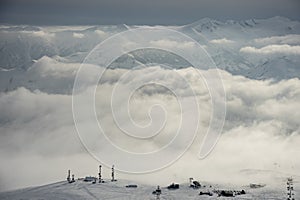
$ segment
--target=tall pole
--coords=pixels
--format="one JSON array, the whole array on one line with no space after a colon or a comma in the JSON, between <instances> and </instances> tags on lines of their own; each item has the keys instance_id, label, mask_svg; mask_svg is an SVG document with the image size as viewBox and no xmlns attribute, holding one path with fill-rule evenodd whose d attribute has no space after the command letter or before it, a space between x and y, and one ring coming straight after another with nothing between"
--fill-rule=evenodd
<instances>
[{"instance_id":1,"label":"tall pole","mask_svg":"<svg viewBox=\"0 0 300 200\"><path fill-rule=\"evenodd\" d=\"M287 185L287 193L288 197L287 200L294 200L294 193L292 193L294 189L293 186L293 181L292 177L290 178L288 178Z\"/></svg>"},{"instance_id":2,"label":"tall pole","mask_svg":"<svg viewBox=\"0 0 300 200\"><path fill-rule=\"evenodd\" d=\"M69 169L68 172L67 180L69 183L71 179L70 175L71 171Z\"/></svg>"},{"instance_id":3,"label":"tall pole","mask_svg":"<svg viewBox=\"0 0 300 200\"><path fill-rule=\"evenodd\" d=\"M114 171L114 164L112 167L112 181L111 179L112 182L115 181L115 177L114 174L115 176Z\"/></svg>"},{"instance_id":4,"label":"tall pole","mask_svg":"<svg viewBox=\"0 0 300 200\"><path fill-rule=\"evenodd\" d=\"M102 166L100 165L99 165L99 174L98 172L99 178L99 183L102 183L102 179L101 170Z\"/></svg>"},{"instance_id":5,"label":"tall pole","mask_svg":"<svg viewBox=\"0 0 300 200\"><path fill-rule=\"evenodd\" d=\"M74 174L72 174L72 178L71 182L75 182Z\"/></svg>"},{"instance_id":6,"label":"tall pole","mask_svg":"<svg viewBox=\"0 0 300 200\"><path fill-rule=\"evenodd\" d=\"M190 186L194 185L193 184L193 178L189 178Z\"/></svg>"},{"instance_id":7,"label":"tall pole","mask_svg":"<svg viewBox=\"0 0 300 200\"><path fill-rule=\"evenodd\" d=\"M161 191L160 186L157 186L156 195L156 200L160 200Z\"/></svg>"}]
</instances>

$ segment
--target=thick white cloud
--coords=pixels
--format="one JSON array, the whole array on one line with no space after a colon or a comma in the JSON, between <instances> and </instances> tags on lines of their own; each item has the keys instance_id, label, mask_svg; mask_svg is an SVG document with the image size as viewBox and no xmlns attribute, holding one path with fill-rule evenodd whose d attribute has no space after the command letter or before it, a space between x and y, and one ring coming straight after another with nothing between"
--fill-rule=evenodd
<instances>
[{"instance_id":1,"label":"thick white cloud","mask_svg":"<svg viewBox=\"0 0 300 200\"><path fill-rule=\"evenodd\" d=\"M292 157L285 156L292 153L299 154L300 131L299 112L295 112L300 106L300 79L293 79L277 82L251 80L240 76L234 76L224 71L220 71L227 94L227 116L222 136L212 154L204 160L198 160L197 156L201 142L208 126L212 110L208 91L203 81L195 69L189 68L178 70L167 70L157 66L132 71L124 69L111 69L107 70L96 91L96 109L98 119L108 137L120 147L129 151L147 152L152 151L165 145L171 140L178 128L181 114L176 97L167 89L153 84L138 89L131 98L129 107L132 119L136 124L144 125L150 122L148 112L152 105L159 104L165 108L168 114L166 126L158 136L148 141L141 141L126 137L116 124L112 116L110 95L116 85L122 86L130 83L134 86L138 86L142 79L151 80L160 80L173 85L178 89L178 93L185 99L191 98L191 93L186 89L188 85L178 78L178 74L186 78L195 91L201 112L198 135L194 143L184 156L173 165L161 171L141 176L129 175L117 173L119 178L126 178L135 179L150 183L157 184L158 177L164 177L159 184L166 184L171 181L183 181L192 176L196 178L214 181L231 181L246 184L253 181L261 181L262 175L250 176L240 174L240 170L249 169L256 169L277 170L299 175L300 162ZM0 134L1 158L5 160L0 167L2 185L4 189L43 183L50 181L65 179L65 171L69 168L73 169L77 177L97 173L97 163L84 149L76 133L72 116L71 94L49 94L42 92L20 88L9 92L1 92L0 97ZM61 79L74 79L72 64L65 65L63 70L58 71L62 63L45 60L36 66L42 69L35 72L46 79L50 76L57 76L57 82ZM89 118L79 122L85 126L89 132ZM192 108L185 111L190 115L191 121L194 116ZM47 167L48 165L55 166L55 170L50 173ZM124 102L121 98L115 105L121 107ZM130 73L128 79L120 80L126 73ZM201 73L217 73L213 70L201 71ZM109 176L109 169L105 169L105 176ZM96 141L95 145L101 145L102 141ZM16 170L14 174L10 173L12 169ZM86 73L86 80L91 77ZM22 164L22 171L17 170ZM125 95L127 90L122 90Z\"/></svg>"},{"instance_id":2,"label":"thick white cloud","mask_svg":"<svg viewBox=\"0 0 300 200\"><path fill-rule=\"evenodd\" d=\"M50 39L54 37L55 37L55 33L47 32L40 30L42 31L38 31L32 32L33 35L41 37L46 37L44 38Z\"/></svg>"},{"instance_id":3,"label":"thick white cloud","mask_svg":"<svg viewBox=\"0 0 300 200\"><path fill-rule=\"evenodd\" d=\"M15 31L21 33L21 34L25 34L35 37L39 37L49 40L56 36L55 32L53 32L45 30L39 29L41 30L33 31L26 30L20 31ZM10 31L2 30L1 32L7 33L11 33L9 34L16 32L14 31Z\"/></svg>"},{"instance_id":4,"label":"thick white cloud","mask_svg":"<svg viewBox=\"0 0 300 200\"><path fill-rule=\"evenodd\" d=\"M195 43L191 42L179 42L171 40L163 39L165 40L162 40L150 41L150 45L151 44L158 47L172 48L176 47L185 48L193 48L195 45Z\"/></svg>"},{"instance_id":5,"label":"thick white cloud","mask_svg":"<svg viewBox=\"0 0 300 200\"><path fill-rule=\"evenodd\" d=\"M107 35L106 34L104 31L100 30L95 30L95 33L102 37Z\"/></svg>"},{"instance_id":6,"label":"thick white cloud","mask_svg":"<svg viewBox=\"0 0 300 200\"><path fill-rule=\"evenodd\" d=\"M214 39L210 41L210 43L215 44L232 44L235 42L233 40L225 39L227 38L224 38L220 39Z\"/></svg>"},{"instance_id":7,"label":"thick white cloud","mask_svg":"<svg viewBox=\"0 0 300 200\"><path fill-rule=\"evenodd\" d=\"M75 33L74 31L73 36L75 38L80 38L80 39L85 37L84 34L80 33Z\"/></svg>"},{"instance_id":8,"label":"thick white cloud","mask_svg":"<svg viewBox=\"0 0 300 200\"><path fill-rule=\"evenodd\" d=\"M290 34L288 35L278 36L266 37L262 38L258 38L254 40L256 43L269 44L286 44L295 45L300 44L300 35L294 34Z\"/></svg>"},{"instance_id":9,"label":"thick white cloud","mask_svg":"<svg viewBox=\"0 0 300 200\"><path fill-rule=\"evenodd\" d=\"M293 46L286 44L282 44L284 45L268 45L261 48L257 48L249 46L241 48L240 51L240 52L244 53L259 54L279 54L296 55L300 55L300 46Z\"/></svg>"}]
</instances>

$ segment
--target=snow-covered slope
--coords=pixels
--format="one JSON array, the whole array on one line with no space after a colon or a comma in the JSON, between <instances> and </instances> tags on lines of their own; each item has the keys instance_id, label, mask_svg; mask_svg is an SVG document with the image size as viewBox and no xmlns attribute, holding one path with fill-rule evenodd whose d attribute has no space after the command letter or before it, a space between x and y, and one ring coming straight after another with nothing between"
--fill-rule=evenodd
<instances>
[{"instance_id":1,"label":"snow-covered slope","mask_svg":"<svg viewBox=\"0 0 300 200\"><path fill-rule=\"evenodd\" d=\"M247 47L253 47L258 49L272 45L280 45L287 44L299 48L300 41L299 37L300 31L300 23L297 21L292 21L286 18L280 17L274 17L269 19L257 20L252 19L243 21L235 21L231 20L224 22L222 22L206 18L186 26L180 28L180 32L181 30L206 46L206 50L210 53L217 66L230 72L231 73L246 76L255 79L267 79L271 78L278 80L287 79L293 77L299 77L299 62L300 64L299 54L295 55L284 51L280 52L259 53L259 51L250 53L251 52L243 52L242 48ZM284 49L284 45L278 47ZM286 73L282 73L283 69Z\"/></svg>"},{"instance_id":2,"label":"snow-covered slope","mask_svg":"<svg viewBox=\"0 0 300 200\"><path fill-rule=\"evenodd\" d=\"M36 200L40 199L49 200L75 200L80 199L93 200L97 199L102 200L107 200L111 199L118 200L127 200L156 199L156 195L152 194L157 186L144 185L138 184L138 188L126 188L125 186L129 184L137 184L130 181L121 180L114 182L106 181L106 183L99 183L93 184L90 182L84 182L80 179L75 182L70 184L64 181L42 186L29 188L13 191L0 193L0 199L7 200L23 200L27 199ZM200 189L194 189L189 187L189 184L185 183L180 185L179 189L175 190L168 190L167 187L161 186L162 192L159 199L173 200L206 199L258 199L256 200L266 199L281 200L286 198L286 190L284 180L282 187L274 188L267 186L260 188L251 188L248 186L239 186L241 187L234 186L204 183ZM234 197L219 197L213 190L233 190L238 191L245 190L247 194L241 195L237 195ZM214 196L203 195L199 195L200 191L205 192L212 192ZM295 192L299 194L299 190Z\"/></svg>"},{"instance_id":3,"label":"snow-covered slope","mask_svg":"<svg viewBox=\"0 0 300 200\"><path fill-rule=\"evenodd\" d=\"M300 64L299 48L300 42L300 22L281 17L273 17L273 18L261 20L230 21L222 22L206 18L185 26L177 27L167 27L183 32L199 42L207 51L219 68L224 69L233 74L242 75L254 79L267 79L272 78L276 80L286 79L300 76L299 64ZM1 76L10 76L19 70L26 71L38 60L45 56L61 62L70 63L81 63L89 52L98 44L110 36L136 26L129 27L124 25L118 26L58 27L14 26L0 26L0 70ZM111 68L131 68L137 64L146 63L157 61L162 64L176 68L189 67L190 64L178 56L158 50L141 50L123 56L112 64ZM1 83L1 91L12 87L7 85L11 82ZM12 70L8 74L7 70Z\"/></svg>"},{"instance_id":4,"label":"snow-covered slope","mask_svg":"<svg viewBox=\"0 0 300 200\"><path fill-rule=\"evenodd\" d=\"M102 40L115 33L126 30L125 26L122 25L118 26L100 26L102 27L95 26L91 27L89 26L77 27L70 26L64 27L47 27L25 26L0 26L0 67L4 69L8 69L17 67L26 69L33 64L33 60L37 60L45 56L53 57L57 56L66 58L65 60L76 62L80 62L89 51Z\"/></svg>"}]
</instances>

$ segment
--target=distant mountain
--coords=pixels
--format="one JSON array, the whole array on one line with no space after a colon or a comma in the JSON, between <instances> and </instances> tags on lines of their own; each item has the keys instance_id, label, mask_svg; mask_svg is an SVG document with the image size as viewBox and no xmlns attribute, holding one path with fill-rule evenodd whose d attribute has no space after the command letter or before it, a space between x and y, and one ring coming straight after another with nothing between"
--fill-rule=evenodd
<instances>
[{"instance_id":1,"label":"distant mountain","mask_svg":"<svg viewBox=\"0 0 300 200\"><path fill-rule=\"evenodd\" d=\"M186 26L172 27L168 27L186 34L199 42L212 58L218 68L225 70L235 75L241 75L253 79L263 80L266 79L272 79L276 81L293 78L300 78L300 22L281 17L275 17L267 19L253 19L241 21L230 20L223 22L207 18L202 19ZM65 66L68 62L72 65L79 65L93 48L98 44L110 36L129 29L137 28L137 26L116 25L108 26L53 26L43 27L31 26L1 25L0 30L0 68L1 86L0 91L9 91L21 86L32 88L30 85L39 84L45 84L48 82L40 78L46 75L38 74L43 72L36 67L40 64L43 69L47 68L45 59L53 63L59 68L60 65ZM122 56L110 65L110 68L123 68L130 69L142 64L153 63L157 63L164 67L176 69L190 67L190 63L178 56L169 52L156 49L145 49L129 53ZM74 75L72 79L64 79L63 82L70 87L72 86ZM29 75L34 72L36 75ZM203 67L207 64L203 62ZM40 89L44 87L36 87ZM73 74L75 69L72 69ZM30 78L30 80L24 80Z\"/></svg>"}]
</instances>

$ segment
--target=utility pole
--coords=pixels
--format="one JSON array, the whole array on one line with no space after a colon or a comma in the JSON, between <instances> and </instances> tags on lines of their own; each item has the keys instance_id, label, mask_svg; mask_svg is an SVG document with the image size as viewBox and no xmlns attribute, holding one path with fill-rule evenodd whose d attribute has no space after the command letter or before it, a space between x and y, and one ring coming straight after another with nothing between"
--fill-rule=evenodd
<instances>
[{"instance_id":1,"label":"utility pole","mask_svg":"<svg viewBox=\"0 0 300 200\"><path fill-rule=\"evenodd\" d=\"M294 193L292 193L294 189L293 186L293 180L291 176L289 179L288 177L287 184L287 193L288 197L287 200L295 200L294 197Z\"/></svg>"},{"instance_id":2,"label":"utility pole","mask_svg":"<svg viewBox=\"0 0 300 200\"><path fill-rule=\"evenodd\" d=\"M99 179L99 183L102 183L102 179L101 170L102 166L100 164L99 166L99 174L98 172Z\"/></svg>"},{"instance_id":3,"label":"utility pole","mask_svg":"<svg viewBox=\"0 0 300 200\"><path fill-rule=\"evenodd\" d=\"M191 178L193 177L189 178L190 187L194 186L193 185L193 178Z\"/></svg>"},{"instance_id":4,"label":"utility pole","mask_svg":"<svg viewBox=\"0 0 300 200\"><path fill-rule=\"evenodd\" d=\"M71 171L69 169L68 172L67 180L70 184L71 179L70 176Z\"/></svg>"},{"instance_id":5,"label":"utility pole","mask_svg":"<svg viewBox=\"0 0 300 200\"><path fill-rule=\"evenodd\" d=\"M160 186L157 186L156 193L156 200L160 200L161 191Z\"/></svg>"},{"instance_id":6,"label":"utility pole","mask_svg":"<svg viewBox=\"0 0 300 200\"><path fill-rule=\"evenodd\" d=\"M114 171L115 173L114 166L113 164L112 169L112 178L111 180L112 182L116 181L115 179L115 175Z\"/></svg>"},{"instance_id":7,"label":"utility pole","mask_svg":"<svg viewBox=\"0 0 300 200\"><path fill-rule=\"evenodd\" d=\"M72 174L72 180L71 181L72 183L75 182L74 174Z\"/></svg>"}]
</instances>

